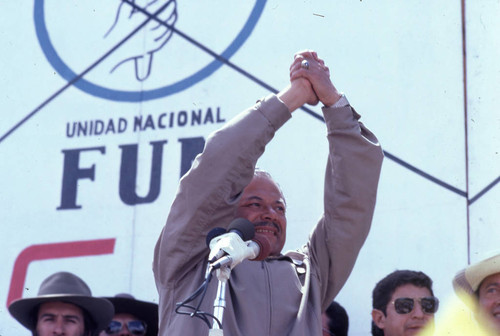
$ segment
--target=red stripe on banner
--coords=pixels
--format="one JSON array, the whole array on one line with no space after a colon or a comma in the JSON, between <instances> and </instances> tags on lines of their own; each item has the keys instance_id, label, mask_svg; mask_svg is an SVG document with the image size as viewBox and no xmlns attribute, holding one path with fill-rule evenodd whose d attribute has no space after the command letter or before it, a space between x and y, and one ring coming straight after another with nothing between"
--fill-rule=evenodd
<instances>
[{"instance_id":1,"label":"red stripe on banner","mask_svg":"<svg viewBox=\"0 0 500 336\"><path fill-rule=\"evenodd\" d=\"M27 270L31 262L42 260L77 257L82 256L93 256L113 253L116 239L101 239L97 240L56 243L33 245L26 248L19 254L15 262L13 271L6 305L9 306L12 301L21 298L26 278Z\"/></svg>"}]
</instances>

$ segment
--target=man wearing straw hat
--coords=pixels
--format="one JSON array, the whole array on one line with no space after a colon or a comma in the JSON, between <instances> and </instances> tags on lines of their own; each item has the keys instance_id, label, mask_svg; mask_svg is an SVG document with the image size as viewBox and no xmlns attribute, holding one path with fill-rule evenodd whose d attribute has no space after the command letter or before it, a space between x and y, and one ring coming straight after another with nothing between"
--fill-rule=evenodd
<instances>
[{"instance_id":1,"label":"man wearing straw hat","mask_svg":"<svg viewBox=\"0 0 500 336\"><path fill-rule=\"evenodd\" d=\"M93 297L90 289L84 281L74 274L67 272L59 272L50 276L43 281L36 297L19 299L9 304L9 311L16 320L31 331L33 336L52 336L56 335L73 336L95 336L108 325L112 318L114 313L113 305L106 299Z\"/></svg>"},{"instance_id":2,"label":"man wearing straw hat","mask_svg":"<svg viewBox=\"0 0 500 336\"><path fill-rule=\"evenodd\" d=\"M100 336L118 335L123 336L130 336L134 335L139 336L158 336L158 304L135 299L132 295L124 293L115 295L114 297L106 297L113 305L115 310L115 314L112 320L104 331L101 332Z\"/></svg>"},{"instance_id":3,"label":"man wearing straw hat","mask_svg":"<svg viewBox=\"0 0 500 336\"><path fill-rule=\"evenodd\" d=\"M477 309L474 309L477 320L483 325L488 327L495 332L495 334L500 335L500 253L496 252L496 254L469 266L458 272L453 281L453 286L457 294L462 298L463 293L469 294L473 299L477 305Z\"/></svg>"}]
</instances>

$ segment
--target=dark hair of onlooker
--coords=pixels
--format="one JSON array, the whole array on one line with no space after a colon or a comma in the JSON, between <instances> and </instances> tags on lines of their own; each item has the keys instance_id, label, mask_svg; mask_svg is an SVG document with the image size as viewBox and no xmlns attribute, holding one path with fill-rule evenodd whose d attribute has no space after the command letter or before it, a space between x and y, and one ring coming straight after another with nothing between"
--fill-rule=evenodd
<instances>
[{"instance_id":1,"label":"dark hair of onlooker","mask_svg":"<svg viewBox=\"0 0 500 336\"><path fill-rule=\"evenodd\" d=\"M86 310L79 307L81 310L83 315L84 321L84 335L97 335L96 333L92 334L91 331L96 329L96 324ZM38 336L38 334L36 330L37 320L38 322L38 316L39 310L41 305L38 305L33 309L31 313L31 317L33 321L33 325L36 327L32 330L31 331L33 336ZM63 302L65 301L60 301ZM72 304L74 303L69 303Z\"/></svg>"},{"instance_id":2,"label":"dark hair of onlooker","mask_svg":"<svg viewBox=\"0 0 500 336\"><path fill-rule=\"evenodd\" d=\"M424 273L419 271L403 270L396 270L388 275L377 283L372 293L372 308L380 310L386 315L386 309L389 302L396 289L404 285L410 284L418 287L427 288L430 292L432 296L434 296L432 288L432 280ZM383 330L377 327L372 320L372 336L384 336Z\"/></svg>"},{"instance_id":3,"label":"dark hair of onlooker","mask_svg":"<svg viewBox=\"0 0 500 336\"><path fill-rule=\"evenodd\" d=\"M325 313L328 318L328 327L329 331L332 335L339 336L348 336L349 320L348 315L345 309L338 302L334 301L327 307Z\"/></svg>"},{"instance_id":4,"label":"dark hair of onlooker","mask_svg":"<svg viewBox=\"0 0 500 336\"><path fill-rule=\"evenodd\" d=\"M81 307L76 306L82 310L83 320L83 334L87 336L88 335L92 336L93 335L97 335L96 333L92 334L91 332L93 329L94 331L97 326L93 319L92 318L86 310L81 308ZM38 313L40 310L40 306L42 305L38 305L32 310L30 314L33 321L34 329L31 330L31 334L34 336L38 336L38 334L36 330L36 326L38 322ZM69 304L73 304L75 303L71 303ZM60 301L63 302L65 301Z\"/></svg>"}]
</instances>

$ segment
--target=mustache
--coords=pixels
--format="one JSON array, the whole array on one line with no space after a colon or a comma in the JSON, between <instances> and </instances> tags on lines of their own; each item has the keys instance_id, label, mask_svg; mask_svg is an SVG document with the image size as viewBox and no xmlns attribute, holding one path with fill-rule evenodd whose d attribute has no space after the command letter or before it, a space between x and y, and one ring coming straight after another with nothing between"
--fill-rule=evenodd
<instances>
[{"instance_id":1,"label":"mustache","mask_svg":"<svg viewBox=\"0 0 500 336\"><path fill-rule=\"evenodd\" d=\"M280 226L275 223L271 221L261 221L259 222L253 223L255 228L260 227L271 227L275 228L277 232L281 232Z\"/></svg>"}]
</instances>

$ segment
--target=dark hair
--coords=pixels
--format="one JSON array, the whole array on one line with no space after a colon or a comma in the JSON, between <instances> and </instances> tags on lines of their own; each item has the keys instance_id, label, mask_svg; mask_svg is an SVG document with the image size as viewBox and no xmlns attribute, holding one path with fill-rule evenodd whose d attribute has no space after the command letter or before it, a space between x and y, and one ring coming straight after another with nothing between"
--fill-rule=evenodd
<instances>
[{"instance_id":1,"label":"dark hair","mask_svg":"<svg viewBox=\"0 0 500 336\"><path fill-rule=\"evenodd\" d=\"M327 307L325 313L328 318L328 331L336 336L348 336L349 320L348 315L345 309L338 302L334 301Z\"/></svg>"},{"instance_id":2,"label":"dark hair","mask_svg":"<svg viewBox=\"0 0 500 336\"><path fill-rule=\"evenodd\" d=\"M96 332L97 326L96 322L94 321L88 311L82 308L81 308L83 313L84 321L84 334L87 335L91 336L93 335L97 336L99 333Z\"/></svg>"},{"instance_id":3,"label":"dark hair","mask_svg":"<svg viewBox=\"0 0 500 336\"><path fill-rule=\"evenodd\" d=\"M92 318L88 311L81 307L75 304L70 302L61 301L59 302L68 303L77 306L82 312L83 317L84 321L84 335L93 336L98 336L98 333L96 332L97 324ZM34 330L31 330L33 336L38 336L37 330L38 318L39 309L42 304L38 304L37 306L32 309L30 315L33 321Z\"/></svg>"},{"instance_id":4,"label":"dark hair","mask_svg":"<svg viewBox=\"0 0 500 336\"><path fill-rule=\"evenodd\" d=\"M432 280L424 273L419 271L403 270L396 270L385 277L377 283L372 293L372 308L382 311L386 316L386 309L389 302L396 289L404 285L409 284L419 287L427 288L433 297ZM383 330L377 327L375 323L372 320L372 336L384 336Z\"/></svg>"}]
</instances>

